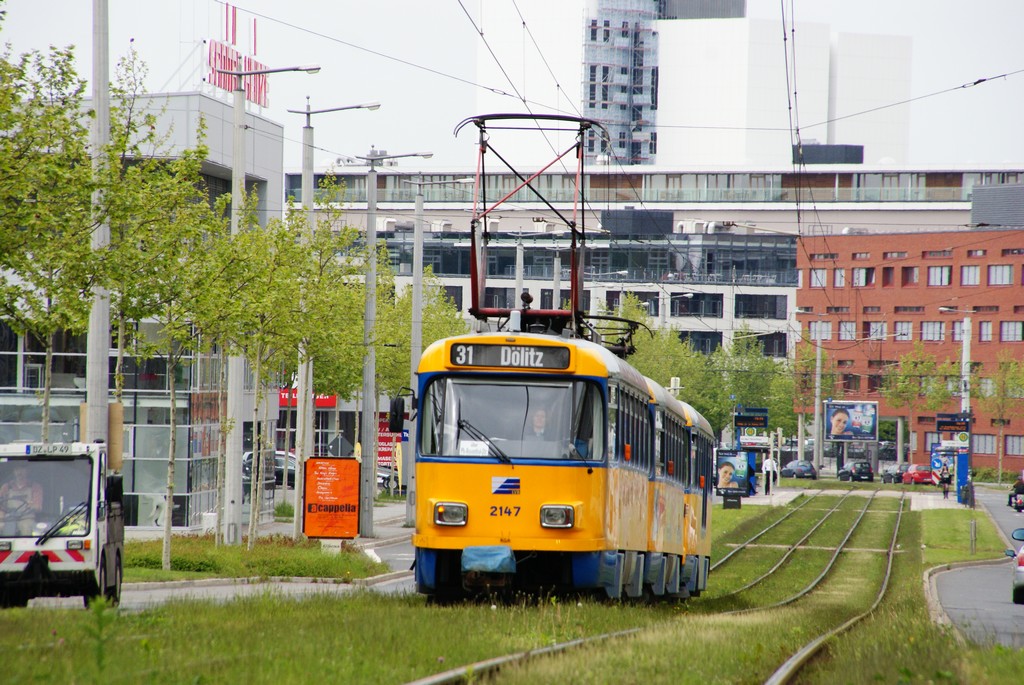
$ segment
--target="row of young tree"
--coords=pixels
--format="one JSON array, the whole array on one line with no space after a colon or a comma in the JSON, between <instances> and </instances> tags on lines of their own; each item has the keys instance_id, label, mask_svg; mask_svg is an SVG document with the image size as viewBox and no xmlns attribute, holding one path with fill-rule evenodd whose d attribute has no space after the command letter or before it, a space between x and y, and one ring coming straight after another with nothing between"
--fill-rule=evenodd
<instances>
[{"instance_id":1,"label":"row of young tree","mask_svg":"<svg viewBox=\"0 0 1024 685\"><path fill-rule=\"evenodd\" d=\"M680 378L680 396L702 413L719 433L731 423L735 407L767 407L772 430L781 428L785 436L796 436L801 410L814 411L816 350L812 341L798 344L794 359L776 359L764 356L759 335L747 329L737 332L731 347L720 347L710 354L695 351L672 329L659 329L648 335L635 335L636 350L629 361L643 373L668 387L672 377ZM890 407L904 411L910 427L923 412L959 411L961 376L960 359L939 359L917 341L908 353L880 370L879 393ZM997 433L997 459L999 478L1003 469L1005 425L1024 408L1024 362L1008 350L1002 350L994 364L972 365L970 380L972 402L993 420ZM820 388L822 398L858 397L844 390L842 379L827 354L823 354ZM618 313L628 319L649 322L645 305L638 299L627 294Z\"/></svg>"},{"instance_id":2,"label":"row of young tree","mask_svg":"<svg viewBox=\"0 0 1024 685\"><path fill-rule=\"evenodd\" d=\"M351 399L361 387L365 266L370 258L378 261L378 321L388 323L375 331L379 391L390 396L408 383L410 336L411 294L397 292L385 247L368 246L338 211L324 206L314 227L300 210L258 225L254 198L247 198L237 234L229 232L229 196L212 197L203 180L202 165L207 155L202 123L193 148L170 151L166 131L159 131L156 113L141 107L146 69L134 52L119 61L111 88L110 141L104 150L91 149L89 124L91 116L71 48L12 55L8 45L0 60L0 290L0 318L18 334L36 339L46 354L41 439L48 442L52 357L57 333L83 334L87 330L90 307L97 289L109 295L113 347L117 350L112 395L123 398L125 357L164 359L168 378L201 354L243 355L254 375L258 407L266 390L289 384L302 350L305 359L315 359L314 391ZM466 323L429 273L424 290L423 343L466 330ZM164 550L164 566L169 569L177 405L175 382L171 382ZM234 427L221 423L217 493L223 493L226 433ZM109 246L94 250L91 235L101 226L109 226ZM139 322L156 323L160 332L155 340L138 336ZM259 477L254 473L252 509L258 510ZM335 199L338 188L322 187L319 196ZM250 519L249 540L254 540L256 517ZM225 388L226 363L221 365L220 388Z\"/></svg>"}]
</instances>

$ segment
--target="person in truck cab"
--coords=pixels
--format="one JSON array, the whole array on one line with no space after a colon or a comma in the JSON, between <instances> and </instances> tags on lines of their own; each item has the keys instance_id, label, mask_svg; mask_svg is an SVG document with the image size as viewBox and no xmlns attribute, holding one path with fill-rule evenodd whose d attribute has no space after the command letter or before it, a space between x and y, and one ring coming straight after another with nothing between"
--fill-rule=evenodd
<instances>
[{"instance_id":1,"label":"person in truck cab","mask_svg":"<svg viewBox=\"0 0 1024 685\"><path fill-rule=\"evenodd\" d=\"M15 465L13 479L0 486L0 528L4 535L17 535L22 536L31 535L34 527L37 514L42 510L42 488L36 483L29 480L27 465Z\"/></svg>"}]
</instances>

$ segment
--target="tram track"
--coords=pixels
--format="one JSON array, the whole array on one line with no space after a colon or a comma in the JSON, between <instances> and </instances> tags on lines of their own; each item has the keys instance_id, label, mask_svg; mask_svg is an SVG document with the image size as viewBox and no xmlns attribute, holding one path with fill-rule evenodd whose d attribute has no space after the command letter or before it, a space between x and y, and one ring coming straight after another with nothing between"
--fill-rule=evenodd
<instances>
[{"instance_id":1,"label":"tram track","mask_svg":"<svg viewBox=\"0 0 1024 685\"><path fill-rule=\"evenodd\" d=\"M497 657L466 665L410 682L405 685L445 685L451 683L475 682L495 675L503 668L545 657L552 657L579 648L635 636L649 628L635 627L619 631L586 637ZM891 576L897 537L906 502L906 494L901 497L893 530L886 553L886 567L880 588L871 606L866 610L811 639L795 652L772 673L766 683L780 684L789 682L826 647L830 639L845 631L871 614L883 599ZM820 573L798 592L772 604L709 614L717 617L749 614L768 611L792 604L803 598L820 586L831 573L850 540L863 521L877 495L876 490L869 497ZM787 558L817 531L853 494L851 489L797 542L787 546L785 558L755 580L737 591L714 598L714 601L745 592L779 571ZM790 517L816 497L815 495L757 533L717 562L711 569L718 568L737 552L747 547Z\"/></svg>"},{"instance_id":2,"label":"tram track","mask_svg":"<svg viewBox=\"0 0 1024 685\"><path fill-rule=\"evenodd\" d=\"M880 587L872 604L867 610L849 619L838 626L821 634L803 645L765 681L766 685L783 685L791 681L819 653L824 649L830 640L849 629L872 614L883 600L891 578L896 549L896 542L906 504L906 492L901 498L886 557L886 569Z\"/></svg>"}]
</instances>

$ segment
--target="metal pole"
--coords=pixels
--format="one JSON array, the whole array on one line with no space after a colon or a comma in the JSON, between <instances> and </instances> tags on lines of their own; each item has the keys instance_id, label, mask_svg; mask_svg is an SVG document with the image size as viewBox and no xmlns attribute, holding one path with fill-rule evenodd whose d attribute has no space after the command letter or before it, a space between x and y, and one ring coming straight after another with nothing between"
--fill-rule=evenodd
<instances>
[{"instance_id":1,"label":"metal pole","mask_svg":"<svg viewBox=\"0 0 1024 685\"><path fill-rule=\"evenodd\" d=\"M105 288L96 287L90 312L87 346L86 391L86 427L81 439L90 443L101 439L109 443L108 428L110 326L109 294ZM96 114L93 126L93 168L97 171L102 163L104 151L110 138L109 87L109 23L108 0L93 0L93 101ZM100 222L92 236L91 247L97 251L105 249L109 243L109 225ZM100 190L93 193L94 208L102 199ZM120 461L121 455L110 455Z\"/></svg>"},{"instance_id":2,"label":"metal pole","mask_svg":"<svg viewBox=\"0 0 1024 685\"><path fill-rule=\"evenodd\" d=\"M963 320L962 341L961 378L962 387L961 390L961 413L967 415L970 413L970 367L972 324L971 316L966 314Z\"/></svg>"},{"instance_id":3,"label":"metal pole","mask_svg":"<svg viewBox=\"0 0 1024 685\"><path fill-rule=\"evenodd\" d=\"M360 432L362 462L360 468L360 479L361 483L359 531L360 537L373 537L373 504L376 487L375 478L377 455L377 410L378 404L375 383L375 350L373 336L376 314L376 243L377 161L370 158L367 176L367 212L366 241L368 261L365 280L365 300L364 323L363 407Z\"/></svg>"},{"instance_id":4,"label":"metal pole","mask_svg":"<svg viewBox=\"0 0 1024 685\"><path fill-rule=\"evenodd\" d=\"M523 290L524 276L524 249L521 235L517 239L516 251L515 274L515 291L513 295L513 301L511 305L513 309L519 309L522 305L520 297Z\"/></svg>"},{"instance_id":5,"label":"metal pole","mask_svg":"<svg viewBox=\"0 0 1024 685\"><path fill-rule=\"evenodd\" d=\"M305 341L300 341L298 351L296 417L296 466L293 526L293 539L299 539L301 535L302 512L304 511L304 463L311 455L311 447L313 428L312 385L313 361L306 358ZM313 175L314 130L311 124L310 104L307 96L306 113L306 123L303 129L303 148L301 189L303 205L306 211L308 236L311 240L315 225ZM287 463L283 485L287 492Z\"/></svg>"},{"instance_id":6,"label":"metal pole","mask_svg":"<svg viewBox=\"0 0 1024 685\"><path fill-rule=\"evenodd\" d=\"M424 236L423 232L424 212L424 198L421 184L417 184L417 192L415 198L414 243L412 274L411 350L410 386L415 392L419 359L422 353L422 293ZM417 418L409 418L409 448L402 451L402 470L406 480L406 524L410 526L415 524L415 445L417 430ZM413 405L411 412L416 411Z\"/></svg>"},{"instance_id":7,"label":"metal pole","mask_svg":"<svg viewBox=\"0 0 1024 685\"><path fill-rule=\"evenodd\" d=\"M226 441L223 537L226 544L237 544L241 543L242 509L242 490L241 467L244 444L242 431L243 423L243 402L245 365L243 357L233 353L227 360L226 415L228 433ZM244 195L246 162L245 157L245 93L241 76L235 76L235 84L233 110L232 199L230 226L232 236L238 233ZM254 454L254 460L260 457Z\"/></svg>"},{"instance_id":8,"label":"metal pole","mask_svg":"<svg viewBox=\"0 0 1024 685\"><path fill-rule=\"evenodd\" d=\"M821 389L822 357L822 346L819 326L817 336L812 336L812 339L816 339L815 387L814 426L814 456L815 468L820 472L822 468L823 445L822 442Z\"/></svg>"},{"instance_id":9,"label":"metal pole","mask_svg":"<svg viewBox=\"0 0 1024 685\"><path fill-rule=\"evenodd\" d=\"M561 301L560 295L561 287L561 262L560 253L556 250L553 260L553 290L552 309L560 309Z\"/></svg>"}]
</instances>

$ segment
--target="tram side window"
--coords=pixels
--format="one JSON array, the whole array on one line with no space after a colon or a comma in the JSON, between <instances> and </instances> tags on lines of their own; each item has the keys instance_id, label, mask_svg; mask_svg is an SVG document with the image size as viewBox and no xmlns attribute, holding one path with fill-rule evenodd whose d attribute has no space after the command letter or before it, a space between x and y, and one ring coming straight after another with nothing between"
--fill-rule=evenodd
<instances>
[{"instance_id":1,"label":"tram side window","mask_svg":"<svg viewBox=\"0 0 1024 685\"><path fill-rule=\"evenodd\" d=\"M669 419L663 447L667 461L667 474L671 480L682 483L686 482L689 474L687 470L688 436L685 428L676 419Z\"/></svg>"},{"instance_id":2,"label":"tram side window","mask_svg":"<svg viewBox=\"0 0 1024 685\"><path fill-rule=\"evenodd\" d=\"M443 416L445 391L448 385L439 381L429 385L423 401L423 416L426 420L421 419L422 427L421 434L420 449L423 454L436 454L440 452L443 437L442 432L444 425Z\"/></svg>"}]
</instances>

